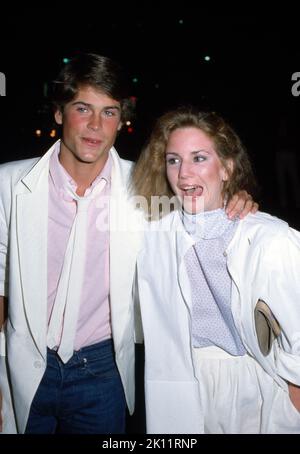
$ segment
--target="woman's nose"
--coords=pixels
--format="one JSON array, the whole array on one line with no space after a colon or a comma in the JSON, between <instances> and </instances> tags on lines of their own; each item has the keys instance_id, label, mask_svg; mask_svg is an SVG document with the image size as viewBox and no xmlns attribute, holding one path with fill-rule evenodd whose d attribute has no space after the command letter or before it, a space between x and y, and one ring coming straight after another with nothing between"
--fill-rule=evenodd
<instances>
[{"instance_id":1,"label":"woman's nose","mask_svg":"<svg viewBox=\"0 0 300 454\"><path fill-rule=\"evenodd\" d=\"M188 163L182 162L179 169L179 178L186 178L193 175L192 165Z\"/></svg>"}]
</instances>

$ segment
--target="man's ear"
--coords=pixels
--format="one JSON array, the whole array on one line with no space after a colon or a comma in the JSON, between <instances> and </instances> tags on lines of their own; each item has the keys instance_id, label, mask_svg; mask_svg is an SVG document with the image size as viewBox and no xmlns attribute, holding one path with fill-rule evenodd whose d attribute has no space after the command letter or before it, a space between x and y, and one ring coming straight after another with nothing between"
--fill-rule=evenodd
<instances>
[{"instance_id":1,"label":"man's ear","mask_svg":"<svg viewBox=\"0 0 300 454\"><path fill-rule=\"evenodd\" d=\"M123 124L124 123L120 121L117 129L119 132L122 128Z\"/></svg>"},{"instance_id":2,"label":"man's ear","mask_svg":"<svg viewBox=\"0 0 300 454\"><path fill-rule=\"evenodd\" d=\"M55 112L54 117L57 124L61 125L63 121L63 115L61 111L62 110L57 109Z\"/></svg>"}]
</instances>

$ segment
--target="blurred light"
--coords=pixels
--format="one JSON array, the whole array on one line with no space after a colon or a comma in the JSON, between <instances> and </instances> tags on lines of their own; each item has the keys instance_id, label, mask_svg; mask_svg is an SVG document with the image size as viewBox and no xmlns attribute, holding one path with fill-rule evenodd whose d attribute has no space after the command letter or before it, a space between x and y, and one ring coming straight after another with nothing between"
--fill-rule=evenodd
<instances>
[{"instance_id":1,"label":"blurred light","mask_svg":"<svg viewBox=\"0 0 300 454\"><path fill-rule=\"evenodd\" d=\"M159 84L157 83L153 86L157 89L159 88Z\"/></svg>"},{"instance_id":2,"label":"blurred light","mask_svg":"<svg viewBox=\"0 0 300 454\"><path fill-rule=\"evenodd\" d=\"M38 137L40 137L42 133L43 132L39 129L35 130L35 135Z\"/></svg>"},{"instance_id":3,"label":"blurred light","mask_svg":"<svg viewBox=\"0 0 300 454\"><path fill-rule=\"evenodd\" d=\"M181 26L183 24L183 20L181 19L178 21Z\"/></svg>"},{"instance_id":4,"label":"blurred light","mask_svg":"<svg viewBox=\"0 0 300 454\"><path fill-rule=\"evenodd\" d=\"M133 128L132 127L128 127L127 129L128 133L133 133Z\"/></svg>"},{"instance_id":5,"label":"blurred light","mask_svg":"<svg viewBox=\"0 0 300 454\"><path fill-rule=\"evenodd\" d=\"M138 81L138 78L136 77L135 77L131 80L135 83L139 82Z\"/></svg>"},{"instance_id":6,"label":"blurred light","mask_svg":"<svg viewBox=\"0 0 300 454\"><path fill-rule=\"evenodd\" d=\"M129 126L131 125L131 121L127 120L129 121L126 121L126 125Z\"/></svg>"},{"instance_id":7,"label":"blurred light","mask_svg":"<svg viewBox=\"0 0 300 454\"><path fill-rule=\"evenodd\" d=\"M50 132L50 137L54 138L55 136L56 138L56 130L54 129L53 128Z\"/></svg>"},{"instance_id":8,"label":"blurred light","mask_svg":"<svg viewBox=\"0 0 300 454\"><path fill-rule=\"evenodd\" d=\"M130 96L130 98L129 98L132 105L134 107L136 106L137 98L136 96Z\"/></svg>"},{"instance_id":9,"label":"blurred light","mask_svg":"<svg viewBox=\"0 0 300 454\"><path fill-rule=\"evenodd\" d=\"M65 64L69 63L70 59L66 57L64 58L63 59L63 63Z\"/></svg>"},{"instance_id":10,"label":"blurred light","mask_svg":"<svg viewBox=\"0 0 300 454\"><path fill-rule=\"evenodd\" d=\"M207 55L204 57L205 62L206 61L210 61L211 59L211 57Z\"/></svg>"}]
</instances>

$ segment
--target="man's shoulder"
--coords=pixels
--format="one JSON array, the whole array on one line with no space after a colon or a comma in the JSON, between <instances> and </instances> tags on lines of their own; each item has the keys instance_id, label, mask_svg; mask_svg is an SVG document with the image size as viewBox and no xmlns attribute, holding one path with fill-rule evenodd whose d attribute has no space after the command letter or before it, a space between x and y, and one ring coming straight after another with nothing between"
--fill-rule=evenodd
<instances>
[{"instance_id":1,"label":"man's shoulder","mask_svg":"<svg viewBox=\"0 0 300 454\"><path fill-rule=\"evenodd\" d=\"M132 169L134 165L134 162L132 161L121 158L120 159L120 164L122 169L126 172L131 172Z\"/></svg>"},{"instance_id":2,"label":"man's shoulder","mask_svg":"<svg viewBox=\"0 0 300 454\"><path fill-rule=\"evenodd\" d=\"M21 179L27 175L36 165L39 161L42 166L49 161L49 159L55 149L56 146L60 144L60 140L56 141L46 152L37 157L20 160L8 162L4 163L0 165L0 170L1 180L8 179L15 182Z\"/></svg>"},{"instance_id":3,"label":"man's shoulder","mask_svg":"<svg viewBox=\"0 0 300 454\"><path fill-rule=\"evenodd\" d=\"M131 180L131 176L134 164L132 161L121 158L113 146L111 150L111 155L113 159L113 164L114 166L117 171L116 175L122 180L126 187L129 187L130 185Z\"/></svg>"},{"instance_id":4,"label":"man's shoulder","mask_svg":"<svg viewBox=\"0 0 300 454\"><path fill-rule=\"evenodd\" d=\"M115 147L113 145L110 150L110 154L112 157L114 162L118 162L121 167L124 168L130 168L132 167L134 163L132 161L122 158L121 157Z\"/></svg>"},{"instance_id":5,"label":"man's shoulder","mask_svg":"<svg viewBox=\"0 0 300 454\"><path fill-rule=\"evenodd\" d=\"M37 158L33 158L15 161L8 162L6 163L0 164L0 171L1 179L6 179L6 178L15 180L18 179L28 172L36 163L40 158L38 156Z\"/></svg>"}]
</instances>

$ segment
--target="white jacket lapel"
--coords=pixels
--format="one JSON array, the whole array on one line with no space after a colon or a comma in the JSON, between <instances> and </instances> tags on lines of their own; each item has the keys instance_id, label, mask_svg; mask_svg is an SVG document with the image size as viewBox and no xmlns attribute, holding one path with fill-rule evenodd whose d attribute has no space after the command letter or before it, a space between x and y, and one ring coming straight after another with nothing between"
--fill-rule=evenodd
<instances>
[{"instance_id":1,"label":"white jacket lapel","mask_svg":"<svg viewBox=\"0 0 300 454\"><path fill-rule=\"evenodd\" d=\"M19 183L19 188L17 196L17 235L18 241L21 281L26 315L33 338L41 354L45 356L46 350L47 308L47 243L48 221L48 190L49 158L54 150L54 145L37 163L34 167Z\"/></svg>"},{"instance_id":2,"label":"white jacket lapel","mask_svg":"<svg viewBox=\"0 0 300 454\"><path fill-rule=\"evenodd\" d=\"M141 232L139 231L138 216L129 200L127 188L127 176L121 166L121 161L117 154L113 150L112 154L113 158L110 211L110 294L112 325L115 349L118 350L124 338L126 328L128 321L128 316L131 310L131 295L137 254L140 243Z\"/></svg>"}]
</instances>

